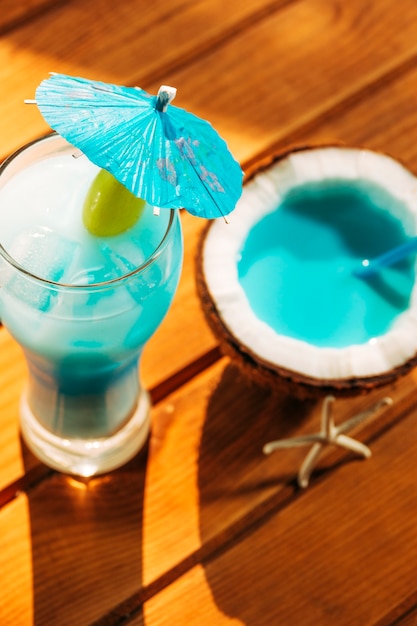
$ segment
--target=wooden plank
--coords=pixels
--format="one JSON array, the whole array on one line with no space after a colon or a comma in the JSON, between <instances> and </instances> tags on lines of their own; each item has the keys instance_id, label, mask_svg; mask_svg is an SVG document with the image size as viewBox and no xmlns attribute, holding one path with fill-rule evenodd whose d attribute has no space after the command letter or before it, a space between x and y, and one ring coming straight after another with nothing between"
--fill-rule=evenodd
<instances>
[{"instance_id":1,"label":"wooden plank","mask_svg":"<svg viewBox=\"0 0 417 626\"><path fill-rule=\"evenodd\" d=\"M416 494L415 467L417 424L415 408L405 421L373 443L374 456L370 462L341 466L285 508L277 508L276 513L240 541L215 558L197 566L153 598L144 607L145 623L154 626L178 623L187 616L186 624L255 624L259 626L274 624L333 625L374 625L409 596L415 597L415 570L417 562L417 546L414 515ZM200 529L204 528L204 505L201 511ZM134 618L129 624L140 624Z\"/></svg>"},{"instance_id":2,"label":"wooden plank","mask_svg":"<svg viewBox=\"0 0 417 626\"><path fill-rule=\"evenodd\" d=\"M1 510L0 515L2 530L0 535L1 567L0 623L5 625L24 626L28 624L35 624L34 618L33 595L32 550L32 545L30 527L30 520L26 497L22 495L14 505Z\"/></svg>"},{"instance_id":3,"label":"wooden plank","mask_svg":"<svg viewBox=\"0 0 417 626\"><path fill-rule=\"evenodd\" d=\"M61 475L55 475L27 495L21 495L0 511L0 554L2 589L0 604L0 623L18 625L35 624L58 624L63 625L90 624L127 594L132 593L140 586L142 563L142 519L144 470L146 458L144 454L119 477L105 477L84 483L74 481Z\"/></svg>"},{"instance_id":4,"label":"wooden plank","mask_svg":"<svg viewBox=\"0 0 417 626\"><path fill-rule=\"evenodd\" d=\"M386 82L384 81L373 86L372 93L366 94L345 108L330 111L311 126L308 125L287 138L291 143L300 144L311 142L315 144L333 142L344 142L349 145L357 145L389 153L417 174L417 145L413 139L417 126L417 70L413 68L403 74L399 73Z\"/></svg>"},{"instance_id":5,"label":"wooden plank","mask_svg":"<svg viewBox=\"0 0 417 626\"><path fill-rule=\"evenodd\" d=\"M0 79L5 97L1 101L0 130L1 143L0 155L6 155L27 141L50 130L34 107L30 110L22 104L25 98L33 98L36 87L51 71L55 71L123 84L136 84L144 88L151 79L164 83L169 72L218 45L223 40L233 36L249 23L254 24L289 0L248 0L244 3L234 0L225 3L220 0L174 0L168 4L163 0L155 0L138 8L137 0L126 0L109 5L108 0L97 0L93 3L87 3L83 0L73 0L69 3L58 3L55 10L40 16L27 25L3 36L0 46Z\"/></svg>"},{"instance_id":6,"label":"wooden plank","mask_svg":"<svg viewBox=\"0 0 417 626\"><path fill-rule=\"evenodd\" d=\"M9 484L19 479L25 472L30 470L38 464L32 455L23 453L19 434L18 419L18 402L26 376L26 369L20 348L10 337L3 327L0 331L0 358L1 386L0 403L1 425L0 450L0 492Z\"/></svg>"},{"instance_id":7,"label":"wooden plank","mask_svg":"<svg viewBox=\"0 0 417 626\"><path fill-rule=\"evenodd\" d=\"M267 457L262 454L263 444L270 440L303 432L315 432L318 427L320 407L270 392L249 383L224 359L179 390L152 411L153 430L148 449L125 467L109 475L83 482L55 474L18 497L0 510L0 541L9 548L0 551L0 569L8 583L5 621L17 613L18 606L27 602L26 613L32 605L38 623L80 624L81 615L87 624L104 615L122 601L137 608L143 597L149 597L202 559L208 558L280 506L284 507L298 497L293 479L306 450L294 449ZM410 377L391 390L396 407L372 419L357 432L359 439L368 442L380 432L393 431L384 435L385 442L390 437L400 443L395 422L416 403L415 377ZM365 482L362 466L368 466L368 461L349 463L345 453L323 456L321 471L330 482L339 462L358 480ZM339 422L364 406L364 398L339 402L335 408L335 420ZM18 585L19 573L15 567L21 567L23 581L32 579L33 595L22 600ZM389 446L375 449L376 441L370 445L385 461L391 458ZM380 392L368 398L369 403L381 396ZM319 474L314 478L313 482L321 483Z\"/></svg>"}]
</instances>

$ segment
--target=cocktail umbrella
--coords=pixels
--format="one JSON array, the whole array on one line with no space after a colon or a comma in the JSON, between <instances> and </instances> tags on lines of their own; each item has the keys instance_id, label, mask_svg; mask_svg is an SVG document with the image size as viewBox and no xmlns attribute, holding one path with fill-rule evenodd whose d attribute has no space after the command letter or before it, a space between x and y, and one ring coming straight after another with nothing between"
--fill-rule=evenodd
<instances>
[{"instance_id":1,"label":"cocktail umbrella","mask_svg":"<svg viewBox=\"0 0 417 626\"><path fill-rule=\"evenodd\" d=\"M208 122L180 108L170 105L177 91L173 88L162 86L155 97L139 88L121 86L58 74L53 74L37 87L35 101L48 124L98 166L107 170L135 195L160 208L184 208L194 215L207 218L225 216L232 211L241 194L243 173L224 141Z\"/></svg>"}]
</instances>

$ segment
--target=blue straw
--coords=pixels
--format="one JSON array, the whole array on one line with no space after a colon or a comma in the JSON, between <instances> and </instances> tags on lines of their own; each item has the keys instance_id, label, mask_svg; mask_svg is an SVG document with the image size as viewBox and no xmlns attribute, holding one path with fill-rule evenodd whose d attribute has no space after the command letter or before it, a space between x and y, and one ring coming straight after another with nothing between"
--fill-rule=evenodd
<instances>
[{"instance_id":1,"label":"blue straw","mask_svg":"<svg viewBox=\"0 0 417 626\"><path fill-rule=\"evenodd\" d=\"M383 268L394 264L402 260L411 254L417 252L417 235L402 244L370 260L363 260L361 267L354 270L354 275L363 278L369 277L376 274Z\"/></svg>"}]
</instances>

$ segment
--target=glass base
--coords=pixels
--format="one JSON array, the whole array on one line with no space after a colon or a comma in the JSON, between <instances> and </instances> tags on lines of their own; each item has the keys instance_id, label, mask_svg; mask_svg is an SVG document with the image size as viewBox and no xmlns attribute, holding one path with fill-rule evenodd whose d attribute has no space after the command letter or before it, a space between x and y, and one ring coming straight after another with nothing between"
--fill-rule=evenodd
<instances>
[{"instance_id":1,"label":"glass base","mask_svg":"<svg viewBox=\"0 0 417 626\"><path fill-rule=\"evenodd\" d=\"M23 438L28 447L36 457L50 467L61 472L82 477L87 477L108 472L121 466L134 457L146 442L150 428L150 399L146 391L142 391L135 411L127 423L114 434L106 438L88 439L64 438L55 435L41 426L34 416L27 402L26 393L22 395L20 406L20 425Z\"/></svg>"}]
</instances>

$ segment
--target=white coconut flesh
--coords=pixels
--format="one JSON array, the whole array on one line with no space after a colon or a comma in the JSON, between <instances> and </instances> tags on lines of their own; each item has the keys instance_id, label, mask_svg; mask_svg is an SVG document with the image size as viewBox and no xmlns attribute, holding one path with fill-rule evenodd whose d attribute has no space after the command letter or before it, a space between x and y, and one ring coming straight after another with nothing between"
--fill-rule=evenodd
<instances>
[{"instance_id":1,"label":"white coconut flesh","mask_svg":"<svg viewBox=\"0 0 417 626\"><path fill-rule=\"evenodd\" d=\"M369 182L387 191L397 201L382 209L390 212L400 222L407 237L417 234L417 179L403 166L388 156L367 150L338 147L323 147L292 152L255 176L245 187L241 198L227 225L220 219L211 224L204 241L202 256L202 269L206 288L215 305L218 315L230 334L245 348L263 363L316 379L335 380L372 377L384 374L403 365L417 354L417 284L412 287L408 307L396 316L387 331L365 342L339 347L320 346L278 332L255 314L239 278L238 264L244 244L252 228L267 215L280 209L280 205L288 193L301 185L337 179L353 186Z\"/></svg>"}]
</instances>

